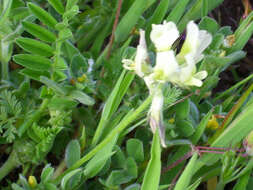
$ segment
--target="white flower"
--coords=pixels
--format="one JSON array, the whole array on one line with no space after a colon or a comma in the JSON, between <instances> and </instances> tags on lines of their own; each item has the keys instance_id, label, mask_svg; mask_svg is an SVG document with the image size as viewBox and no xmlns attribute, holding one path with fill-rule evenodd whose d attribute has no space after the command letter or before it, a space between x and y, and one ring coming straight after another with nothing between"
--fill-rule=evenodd
<instances>
[{"instance_id":1,"label":"white flower","mask_svg":"<svg viewBox=\"0 0 253 190\"><path fill-rule=\"evenodd\" d=\"M177 29L176 25L172 22L167 22L165 20L163 24L157 24L159 25L152 24L152 30L150 36L151 39L155 46L158 52L159 51L165 51L170 49L172 45L176 40L179 36L179 32Z\"/></svg>"},{"instance_id":2,"label":"white flower","mask_svg":"<svg viewBox=\"0 0 253 190\"><path fill-rule=\"evenodd\" d=\"M207 76L207 72L205 71L201 71L196 73L196 67L194 59L195 58L191 55L193 54L187 54L185 57L186 62L186 66L181 66L180 72L177 79L175 79L176 81L175 83L180 86L183 87L191 86L195 86L199 87L202 86L202 80L206 78Z\"/></svg>"},{"instance_id":3,"label":"white flower","mask_svg":"<svg viewBox=\"0 0 253 190\"><path fill-rule=\"evenodd\" d=\"M156 64L154 68L154 78L159 81L164 83L165 82L170 81L172 82L175 77L175 75L177 75L179 71L179 66L177 62L176 58L174 54L174 51L170 50L167 51L157 52L156 60Z\"/></svg>"},{"instance_id":4,"label":"white flower","mask_svg":"<svg viewBox=\"0 0 253 190\"><path fill-rule=\"evenodd\" d=\"M162 92L162 90L160 86L157 86L156 90L154 92L151 106L149 112L149 121L152 132L155 134L156 130L159 130L159 132L161 143L163 147L166 147L165 140L165 132L163 122L163 108L164 98Z\"/></svg>"},{"instance_id":5,"label":"white flower","mask_svg":"<svg viewBox=\"0 0 253 190\"><path fill-rule=\"evenodd\" d=\"M141 77L143 77L151 71L151 67L149 64L149 58L146 44L145 37L145 32L144 30L140 30L140 37L139 44L137 47L136 55L134 61L130 59L123 59L122 62L124 63L123 67L129 70L134 70L137 75Z\"/></svg>"},{"instance_id":6,"label":"white flower","mask_svg":"<svg viewBox=\"0 0 253 190\"><path fill-rule=\"evenodd\" d=\"M192 21L190 21L187 26L187 30L186 39L179 54L176 57L178 62L180 66L180 71L178 76L177 74L177 78L175 83L180 86L183 87L191 86L195 86L199 87L202 86L202 80L207 77L207 72L205 71L201 71L197 73L196 72L196 64L203 59L204 55L202 54L205 49L209 46L212 40L212 36L206 31L202 30L199 30L198 26Z\"/></svg>"},{"instance_id":7,"label":"white flower","mask_svg":"<svg viewBox=\"0 0 253 190\"><path fill-rule=\"evenodd\" d=\"M204 55L202 54L205 49L209 46L212 40L212 36L207 31L203 30L199 30L198 26L192 21L190 21L187 25L187 30L186 39L179 54L177 55L177 59L178 59L180 63L184 60L184 57L188 54L192 54L195 63L197 63L203 59Z\"/></svg>"}]
</instances>

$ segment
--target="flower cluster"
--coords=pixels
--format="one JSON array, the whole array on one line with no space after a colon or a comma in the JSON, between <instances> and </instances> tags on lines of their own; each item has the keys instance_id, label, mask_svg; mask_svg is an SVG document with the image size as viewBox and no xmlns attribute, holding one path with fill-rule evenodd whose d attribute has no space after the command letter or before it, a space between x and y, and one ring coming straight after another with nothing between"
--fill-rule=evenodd
<instances>
[{"instance_id":1,"label":"flower cluster","mask_svg":"<svg viewBox=\"0 0 253 190\"><path fill-rule=\"evenodd\" d=\"M185 88L189 86L195 86L199 87L202 86L202 80L207 77L207 72L203 71L197 72L196 64L204 58L203 52L210 44L212 40L212 36L207 31L199 30L198 26L192 21L189 22L187 26L187 31L186 38L180 51L177 55L172 48L172 46L179 37L179 32L176 26L173 22L166 22L165 20L163 24L153 25L150 37L156 49L156 63L154 67L151 66L149 59L145 38L145 31L140 30L140 39L134 60L126 59L122 60L126 69L135 71L138 76L143 78L153 97L152 104L149 113L149 118L151 129L154 132L159 129L160 136L162 145L165 146L164 134L164 130L162 122L162 115L163 99L162 88L165 83L169 82L180 87Z\"/></svg>"}]
</instances>

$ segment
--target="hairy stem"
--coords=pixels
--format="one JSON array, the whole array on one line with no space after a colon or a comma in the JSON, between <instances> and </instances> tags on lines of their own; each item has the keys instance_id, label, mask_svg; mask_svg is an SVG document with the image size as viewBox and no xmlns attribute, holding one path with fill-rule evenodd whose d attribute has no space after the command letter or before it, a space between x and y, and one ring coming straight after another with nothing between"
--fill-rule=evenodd
<instances>
[{"instance_id":1,"label":"hairy stem","mask_svg":"<svg viewBox=\"0 0 253 190\"><path fill-rule=\"evenodd\" d=\"M0 181L7 175L15 168L18 166L19 166L18 158L17 157L15 153L16 152L12 152L9 157L8 159L3 165L0 169Z\"/></svg>"},{"instance_id":2,"label":"hairy stem","mask_svg":"<svg viewBox=\"0 0 253 190\"><path fill-rule=\"evenodd\" d=\"M40 118L45 109L46 109L49 102L49 100L48 99L44 99L40 107L32 116L32 117L25 121L20 127L18 132L19 136L22 136L28 127L30 127L33 123L34 122L38 121Z\"/></svg>"}]
</instances>

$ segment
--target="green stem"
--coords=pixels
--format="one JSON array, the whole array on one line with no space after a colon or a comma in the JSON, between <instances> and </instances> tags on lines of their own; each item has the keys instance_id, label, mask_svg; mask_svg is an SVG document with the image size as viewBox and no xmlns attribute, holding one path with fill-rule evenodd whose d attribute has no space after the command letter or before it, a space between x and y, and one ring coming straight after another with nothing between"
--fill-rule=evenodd
<instances>
[{"instance_id":1,"label":"green stem","mask_svg":"<svg viewBox=\"0 0 253 190\"><path fill-rule=\"evenodd\" d=\"M2 80L9 80L9 75L8 62L3 62L1 63L2 67Z\"/></svg>"},{"instance_id":2,"label":"green stem","mask_svg":"<svg viewBox=\"0 0 253 190\"><path fill-rule=\"evenodd\" d=\"M90 159L100 150L108 143L117 135L121 132L131 123L137 118L138 118L141 113L149 106L152 100L152 96L149 96L136 110L131 112L125 116L121 122L117 125L105 139L94 148L87 154L79 160L71 167L59 176L55 181L57 183L59 183L64 176L69 172L78 168L81 166Z\"/></svg>"},{"instance_id":3,"label":"green stem","mask_svg":"<svg viewBox=\"0 0 253 190\"><path fill-rule=\"evenodd\" d=\"M56 44L55 54L54 58L54 62L52 68L52 72L51 79L54 80L54 74L56 70L56 68L60 60L61 55L61 51L62 43L64 42L60 41L57 41Z\"/></svg>"},{"instance_id":4,"label":"green stem","mask_svg":"<svg viewBox=\"0 0 253 190\"><path fill-rule=\"evenodd\" d=\"M217 190L223 190L225 186L225 184L221 181L217 184L216 189Z\"/></svg>"},{"instance_id":5,"label":"green stem","mask_svg":"<svg viewBox=\"0 0 253 190\"><path fill-rule=\"evenodd\" d=\"M0 169L0 181L7 175L16 167L19 166L18 158L17 157L15 153L13 152L12 152L9 157L8 159Z\"/></svg>"},{"instance_id":6,"label":"green stem","mask_svg":"<svg viewBox=\"0 0 253 190\"><path fill-rule=\"evenodd\" d=\"M42 114L47 107L47 106L49 102L49 100L48 99L44 99L39 109L33 114L31 118L24 122L20 127L18 131L19 136L22 136L28 127L29 127L35 122L39 120Z\"/></svg>"}]
</instances>

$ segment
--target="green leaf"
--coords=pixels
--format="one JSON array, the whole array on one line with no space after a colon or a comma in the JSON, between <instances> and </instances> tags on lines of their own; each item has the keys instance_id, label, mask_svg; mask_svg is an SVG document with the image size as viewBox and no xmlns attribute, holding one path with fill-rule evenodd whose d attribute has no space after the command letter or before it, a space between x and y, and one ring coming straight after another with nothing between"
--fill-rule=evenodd
<instances>
[{"instance_id":1,"label":"green leaf","mask_svg":"<svg viewBox=\"0 0 253 190\"><path fill-rule=\"evenodd\" d=\"M211 147L233 147L239 143L244 138L249 134L252 129L253 131L253 125L250 124L253 123L253 116L252 118L253 112L253 104L250 104L241 114L237 116L237 117L226 129L211 145ZM196 165L194 169L195 171L201 168L204 164L209 165L213 164L214 163L219 159L221 155L213 154L204 154L199 160Z\"/></svg>"},{"instance_id":2,"label":"green leaf","mask_svg":"<svg viewBox=\"0 0 253 190\"><path fill-rule=\"evenodd\" d=\"M150 19L147 24L147 27L146 32L147 36L149 36L151 29L152 24L160 24L164 18L164 17L166 14L167 13L170 2L170 0L161 0L154 13Z\"/></svg>"},{"instance_id":3,"label":"green leaf","mask_svg":"<svg viewBox=\"0 0 253 190\"><path fill-rule=\"evenodd\" d=\"M19 73L21 73L21 74L26 76L34 80L40 81L40 77L43 76L48 78L50 77L50 73L46 71L40 71L32 70L25 68L26 69L22 69Z\"/></svg>"},{"instance_id":4,"label":"green leaf","mask_svg":"<svg viewBox=\"0 0 253 190\"><path fill-rule=\"evenodd\" d=\"M217 32L220 27L218 23L213 19L209 17L203 17L200 22L199 24L199 28L202 30L206 30L212 34L213 35Z\"/></svg>"},{"instance_id":5,"label":"green leaf","mask_svg":"<svg viewBox=\"0 0 253 190\"><path fill-rule=\"evenodd\" d=\"M190 138L193 144L196 144L199 140L204 132L206 128L206 126L208 122L212 115L213 111L214 110L210 110L203 118L200 122L199 124L196 128L196 130L194 134Z\"/></svg>"},{"instance_id":6,"label":"green leaf","mask_svg":"<svg viewBox=\"0 0 253 190\"><path fill-rule=\"evenodd\" d=\"M48 1L50 4L58 13L63 14L64 12L64 7L62 3L61 4L61 0L48 0Z\"/></svg>"},{"instance_id":7,"label":"green leaf","mask_svg":"<svg viewBox=\"0 0 253 190\"><path fill-rule=\"evenodd\" d=\"M187 189L187 188L190 183L192 177L194 173L192 171L194 167L197 160L198 154L199 153L195 152L187 165L177 182L175 187L174 190L183 190Z\"/></svg>"},{"instance_id":8,"label":"green leaf","mask_svg":"<svg viewBox=\"0 0 253 190\"><path fill-rule=\"evenodd\" d=\"M180 31L183 31L185 27L190 20L196 20L200 18L201 18L202 0L197 0L199 1L194 1L194 4L188 10L184 15L180 21L178 27ZM209 0L208 3L208 12L212 10L222 3L225 0L221 0L211 1Z\"/></svg>"},{"instance_id":9,"label":"green leaf","mask_svg":"<svg viewBox=\"0 0 253 190\"><path fill-rule=\"evenodd\" d=\"M113 164L114 162L114 167L117 168L124 168L125 166L126 160L125 156L123 152L119 146L115 145L114 147L114 151L115 151L117 152L113 155L112 160Z\"/></svg>"},{"instance_id":10,"label":"green leaf","mask_svg":"<svg viewBox=\"0 0 253 190\"><path fill-rule=\"evenodd\" d=\"M232 47L230 49L229 47L228 53L230 53L240 50L244 49L243 48L251 37L253 33L253 22L252 22L248 25L247 26L244 30L240 31L240 32L237 37L237 34L236 36L236 40ZM253 13L252 12L251 17L253 17Z\"/></svg>"},{"instance_id":11,"label":"green leaf","mask_svg":"<svg viewBox=\"0 0 253 190\"><path fill-rule=\"evenodd\" d=\"M48 30L36 24L31 23L31 22L24 21L22 22L24 29L25 27L25 30L37 38L43 41L47 42L52 43L56 41L56 35Z\"/></svg>"},{"instance_id":12,"label":"green leaf","mask_svg":"<svg viewBox=\"0 0 253 190\"><path fill-rule=\"evenodd\" d=\"M125 70L124 70L121 75L116 84L112 92L108 98L103 109L102 115L98 126L96 130L95 134L92 141L92 145L96 145L99 140L107 123L111 118L112 115L114 114L118 107L122 99L130 85L135 75L128 72L127 75Z\"/></svg>"},{"instance_id":13,"label":"green leaf","mask_svg":"<svg viewBox=\"0 0 253 190\"><path fill-rule=\"evenodd\" d=\"M129 186L124 189L125 190L140 190L141 186L138 184L133 184Z\"/></svg>"},{"instance_id":14,"label":"green leaf","mask_svg":"<svg viewBox=\"0 0 253 190\"><path fill-rule=\"evenodd\" d=\"M18 185L13 183L11 186L13 190L25 190L22 188Z\"/></svg>"},{"instance_id":15,"label":"green leaf","mask_svg":"<svg viewBox=\"0 0 253 190\"><path fill-rule=\"evenodd\" d=\"M43 186L45 186L45 190L58 190L57 186L51 183L47 183Z\"/></svg>"},{"instance_id":16,"label":"green leaf","mask_svg":"<svg viewBox=\"0 0 253 190\"><path fill-rule=\"evenodd\" d=\"M124 41L128 36L140 17L144 11L145 10L146 0L136 0L138 1L134 1L134 2L127 12L120 21L115 32L115 42L119 42L117 43Z\"/></svg>"},{"instance_id":17,"label":"green leaf","mask_svg":"<svg viewBox=\"0 0 253 190\"><path fill-rule=\"evenodd\" d=\"M158 130L156 130L156 132L153 137L153 140L151 148L151 158L149 162L145 172L143 181L142 185L141 190L158 190L160 178L161 166L161 153L160 140Z\"/></svg>"},{"instance_id":18,"label":"green leaf","mask_svg":"<svg viewBox=\"0 0 253 190\"><path fill-rule=\"evenodd\" d=\"M15 62L29 69L39 71L50 71L52 66L52 64L50 60L44 57L38 55L22 54L17 54L19 55L15 55L13 58Z\"/></svg>"},{"instance_id":19,"label":"green leaf","mask_svg":"<svg viewBox=\"0 0 253 190\"><path fill-rule=\"evenodd\" d=\"M48 26L52 28L54 28L57 23L57 22L54 17L53 17L46 11L40 7L32 3L28 3L28 7L33 14L42 22Z\"/></svg>"},{"instance_id":20,"label":"green leaf","mask_svg":"<svg viewBox=\"0 0 253 190\"><path fill-rule=\"evenodd\" d=\"M49 108L56 109L60 109L58 110L65 109L73 109L77 106L78 102L74 101L75 100L70 99L63 97L65 98L59 97L54 97L50 99Z\"/></svg>"},{"instance_id":21,"label":"green leaf","mask_svg":"<svg viewBox=\"0 0 253 190\"><path fill-rule=\"evenodd\" d=\"M78 3L79 0L67 0L66 10L69 10Z\"/></svg>"},{"instance_id":22,"label":"green leaf","mask_svg":"<svg viewBox=\"0 0 253 190\"><path fill-rule=\"evenodd\" d=\"M180 133L183 137L188 137L192 135L195 131L195 129L191 123L191 122L188 121L183 119L180 119L176 121L176 126Z\"/></svg>"},{"instance_id":23,"label":"green leaf","mask_svg":"<svg viewBox=\"0 0 253 190\"><path fill-rule=\"evenodd\" d=\"M51 180L52 177L54 173L54 168L51 167L50 164L47 164L43 169L41 175L41 181L44 183L50 180Z\"/></svg>"},{"instance_id":24,"label":"green leaf","mask_svg":"<svg viewBox=\"0 0 253 190\"><path fill-rule=\"evenodd\" d=\"M126 171L122 170L113 170L110 174L106 181L106 185L110 187L111 185L111 187L120 185L126 183L130 182L132 178L131 176L127 175Z\"/></svg>"},{"instance_id":25,"label":"green leaf","mask_svg":"<svg viewBox=\"0 0 253 190\"><path fill-rule=\"evenodd\" d=\"M248 171L248 172L238 179L236 184L233 189L234 190L242 190L246 189L247 186L250 178L251 176L251 170Z\"/></svg>"},{"instance_id":26,"label":"green leaf","mask_svg":"<svg viewBox=\"0 0 253 190\"><path fill-rule=\"evenodd\" d=\"M74 163L80 159L80 146L78 140L71 140L68 144L66 149L65 156L65 161L68 168L72 166Z\"/></svg>"},{"instance_id":27,"label":"green leaf","mask_svg":"<svg viewBox=\"0 0 253 190\"><path fill-rule=\"evenodd\" d=\"M16 39L16 43L22 48L26 51L30 52L31 53L47 57L50 57L54 55L54 49L50 46L37 40L35 40L28 38L23 38L21 37Z\"/></svg>"},{"instance_id":28,"label":"green leaf","mask_svg":"<svg viewBox=\"0 0 253 190\"><path fill-rule=\"evenodd\" d=\"M178 23L178 22L183 15L183 14L186 10L186 7L189 2L189 0L180 0L173 9L166 19L167 21L171 21L177 23Z\"/></svg>"},{"instance_id":29,"label":"green leaf","mask_svg":"<svg viewBox=\"0 0 253 190\"><path fill-rule=\"evenodd\" d=\"M48 79L47 77L41 76L40 79L40 81L46 85L50 88L54 90L56 92L63 95L66 95L66 93L62 87L57 84L57 83L52 80Z\"/></svg>"},{"instance_id":30,"label":"green leaf","mask_svg":"<svg viewBox=\"0 0 253 190\"><path fill-rule=\"evenodd\" d=\"M91 106L94 105L95 101L95 100L83 92L78 90L74 90L73 92L72 90L69 96L72 97L72 98L77 100L81 103L85 105Z\"/></svg>"},{"instance_id":31,"label":"green leaf","mask_svg":"<svg viewBox=\"0 0 253 190\"><path fill-rule=\"evenodd\" d=\"M142 162L144 159L144 154L142 141L141 141L137 139L129 139L127 142L126 148L127 150L128 155L132 157L138 162Z\"/></svg>"},{"instance_id":32,"label":"green leaf","mask_svg":"<svg viewBox=\"0 0 253 190\"><path fill-rule=\"evenodd\" d=\"M138 168L136 163L134 159L135 158L129 157L128 157L126 161L126 168L125 168L127 172L127 174L133 178L137 178L138 174Z\"/></svg>"},{"instance_id":33,"label":"green leaf","mask_svg":"<svg viewBox=\"0 0 253 190\"><path fill-rule=\"evenodd\" d=\"M203 17L207 15L208 13L208 0L202 0L202 6L201 13L201 17Z\"/></svg>"},{"instance_id":34,"label":"green leaf","mask_svg":"<svg viewBox=\"0 0 253 190\"><path fill-rule=\"evenodd\" d=\"M63 54L70 60L72 60L73 56L78 55L80 54L79 50L68 40L67 40L63 43L62 48Z\"/></svg>"},{"instance_id":35,"label":"green leaf","mask_svg":"<svg viewBox=\"0 0 253 190\"><path fill-rule=\"evenodd\" d=\"M198 178L193 184L187 187L187 190L196 190L198 186L199 186L202 181L202 178Z\"/></svg>"},{"instance_id":36,"label":"green leaf","mask_svg":"<svg viewBox=\"0 0 253 190\"><path fill-rule=\"evenodd\" d=\"M64 176L61 182L61 188L64 190L66 189L66 186L67 184L74 175L82 171L80 170L82 169L76 169L70 172Z\"/></svg>"},{"instance_id":37,"label":"green leaf","mask_svg":"<svg viewBox=\"0 0 253 190\"><path fill-rule=\"evenodd\" d=\"M99 151L96 154L87 164L85 167L84 172L84 174L86 178L90 178L94 177L97 173L101 171L105 165L107 161L115 152L112 152L113 146L116 144L117 140L117 136L116 136L105 146Z\"/></svg>"},{"instance_id":38,"label":"green leaf","mask_svg":"<svg viewBox=\"0 0 253 190\"><path fill-rule=\"evenodd\" d=\"M188 117L190 112L190 101L191 100L187 99L186 100L175 105L174 109L176 114L176 117L180 119L184 119Z\"/></svg>"}]
</instances>

